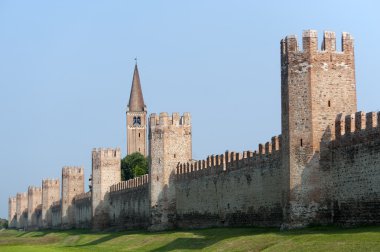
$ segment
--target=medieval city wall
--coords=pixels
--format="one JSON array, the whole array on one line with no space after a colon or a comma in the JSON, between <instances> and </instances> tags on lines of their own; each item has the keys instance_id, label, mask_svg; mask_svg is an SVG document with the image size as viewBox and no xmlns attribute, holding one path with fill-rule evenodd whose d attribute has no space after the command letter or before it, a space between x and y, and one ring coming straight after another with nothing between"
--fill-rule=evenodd
<instances>
[{"instance_id":1,"label":"medieval city wall","mask_svg":"<svg viewBox=\"0 0 380 252\"><path fill-rule=\"evenodd\" d=\"M282 206L281 181L282 177L281 166L280 137L273 137L272 143L260 144L258 152L231 153L227 152L222 155L211 156L205 160L179 165L176 174L176 191L177 223L178 227L186 227L233 226L280 226L282 222Z\"/></svg>"},{"instance_id":2,"label":"medieval city wall","mask_svg":"<svg viewBox=\"0 0 380 252\"><path fill-rule=\"evenodd\" d=\"M91 192L86 192L75 196L74 201L75 227L78 228L91 228L92 221L92 211L91 196Z\"/></svg>"},{"instance_id":3,"label":"medieval city wall","mask_svg":"<svg viewBox=\"0 0 380 252\"><path fill-rule=\"evenodd\" d=\"M62 214L61 207L61 201L56 201L52 203L51 209L51 213L52 221L51 228L56 229L60 229L61 227L62 221L62 217L61 212Z\"/></svg>"},{"instance_id":4,"label":"medieval city wall","mask_svg":"<svg viewBox=\"0 0 380 252\"><path fill-rule=\"evenodd\" d=\"M344 225L371 224L380 224L380 154L380 113L373 112L369 113L358 112L355 114L339 117L336 123L336 139L332 142L330 147L331 153L331 170L332 186L331 197L333 201L333 222Z\"/></svg>"},{"instance_id":5,"label":"medieval city wall","mask_svg":"<svg viewBox=\"0 0 380 252\"><path fill-rule=\"evenodd\" d=\"M122 229L139 228L147 228L149 225L150 216L149 211L149 176L147 174L136 178L121 182L111 186L109 197L111 227L112 226Z\"/></svg>"}]
</instances>

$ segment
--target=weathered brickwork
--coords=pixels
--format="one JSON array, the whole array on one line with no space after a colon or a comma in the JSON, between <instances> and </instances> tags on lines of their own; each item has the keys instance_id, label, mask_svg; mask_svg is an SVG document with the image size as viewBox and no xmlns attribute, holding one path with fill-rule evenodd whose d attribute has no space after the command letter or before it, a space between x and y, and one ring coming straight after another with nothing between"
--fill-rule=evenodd
<instances>
[{"instance_id":1,"label":"weathered brickwork","mask_svg":"<svg viewBox=\"0 0 380 252\"><path fill-rule=\"evenodd\" d=\"M121 229L127 229L146 228L150 225L149 204L149 188L148 186L149 178L148 174L143 176L125 181L119 183L111 186L110 191L110 212L111 226Z\"/></svg>"},{"instance_id":2,"label":"weathered brickwork","mask_svg":"<svg viewBox=\"0 0 380 252\"><path fill-rule=\"evenodd\" d=\"M92 208L93 228L97 229L101 229L109 226L109 194L110 186L117 183L121 181L121 156L120 149L94 149L92 152L92 188Z\"/></svg>"},{"instance_id":3,"label":"weathered brickwork","mask_svg":"<svg viewBox=\"0 0 380 252\"><path fill-rule=\"evenodd\" d=\"M282 207L281 180L281 156L279 148L279 137L274 137L273 144L260 145L259 152L229 153L209 157L205 160L184 164L177 166L176 198L177 224L180 227L238 226L250 225L259 226L280 226L283 219Z\"/></svg>"},{"instance_id":4,"label":"weathered brickwork","mask_svg":"<svg viewBox=\"0 0 380 252\"><path fill-rule=\"evenodd\" d=\"M86 192L88 193L83 193L75 196L74 200L75 218L75 227L78 228L91 228L92 224L91 222L92 220L92 209L91 196L91 192Z\"/></svg>"},{"instance_id":5,"label":"weathered brickwork","mask_svg":"<svg viewBox=\"0 0 380 252\"><path fill-rule=\"evenodd\" d=\"M186 162L192 159L191 130L190 114L186 113L182 116L175 112L171 117L166 113L159 113L161 115L151 114L149 120L149 141L150 169L149 174L150 188L150 206L151 230L162 230L174 227L175 221L176 206L175 173L176 165L180 162Z\"/></svg>"},{"instance_id":6,"label":"weathered brickwork","mask_svg":"<svg viewBox=\"0 0 380 252\"><path fill-rule=\"evenodd\" d=\"M62 217L61 222L62 228L71 228L75 227L75 214L74 210L73 201L75 196L84 192L84 168L82 167L71 166L67 166L62 168L62 194L61 211Z\"/></svg>"},{"instance_id":7,"label":"weathered brickwork","mask_svg":"<svg viewBox=\"0 0 380 252\"><path fill-rule=\"evenodd\" d=\"M42 207L42 189L41 187L29 186L28 191L28 224L27 228L30 229L36 229L41 225L39 222L41 219L41 211L36 211L38 207L39 208Z\"/></svg>"},{"instance_id":8,"label":"weathered brickwork","mask_svg":"<svg viewBox=\"0 0 380 252\"><path fill-rule=\"evenodd\" d=\"M311 224L335 224L347 226L363 224L380 224L380 112L357 112L355 70L353 38L347 33L341 34L342 50L337 52L335 32L324 32L320 50L316 31L308 30L303 33L301 51L296 36L288 36L281 41L281 87L282 127L281 134L265 144L260 144L257 152L247 151L242 153L228 152L197 161L192 159L192 127L189 113L168 115L167 113L151 114L147 125L146 118L147 112L143 98L137 64L135 68L127 114L127 154L139 152L145 155L149 149L149 174L126 181L121 181L120 159L120 149L93 149L92 154L92 170L90 192L84 193L83 167L65 167L62 172L62 198L59 197L59 180L43 180L42 189L29 188L29 194L21 193L9 200L9 226L16 228L85 228L102 229L109 228L120 229L145 228L154 231L178 227L197 228L216 226L272 226L286 228L302 227ZM149 148L146 144L147 128Z\"/></svg>"},{"instance_id":9,"label":"weathered brickwork","mask_svg":"<svg viewBox=\"0 0 380 252\"><path fill-rule=\"evenodd\" d=\"M28 209L27 211L28 203L28 195L25 191L25 193L17 193L16 198L16 217L17 223L16 227L19 228L26 228L27 226L27 217Z\"/></svg>"},{"instance_id":10,"label":"weathered brickwork","mask_svg":"<svg viewBox=\"0 0 380 252\"><path fill-rule=\"evenodd\" d=\"M8 224L9 228L16 228L17 226L17 222L16 205L16 197L9 197L8 206L9 206L8 211Z\"/></svg>"},{"instance_id":11,"label":"weathered brickwork","mask_svg":"<svg viewBox=\"0 0 380 252\"><path fill-rule=\"evenodd\" d=\"M331 139L331 131L338 113L356 113L356 90L354 60L353 38L347 33L342 34L342 47L343 51L339 52L336 49L335 33L325 31L321 50L318 50L317 31L309 30L304 32L302 40L303 50L299 51L297 37L291 36L284 39L281 43L282 109L283 160L284 184L284 193L288 198L288 204L285 208L287 212L287 223L293 226L298 225L302 226L311 222L317 218L321 219L328 210L328 200L322 184L325 177L320 165L320 160L325 160L320 155L320 150L324 148Z\"/></svg>"},{"instance_id":12,"label":"weathered brickwork","mask_svg":"<svg viewBox=\"0 0 380 252\"><path fill-rule=\"evenodd\" d=\"M332 190L330 195L333 200L333 222L344 225L371 224L380 224L380 125L378 122L379 114L375 112L366 113L358 112L355 114L344 116L343 114L336 122L336 138L330 145L331 154L330 158L331 164Z\"/></svg>"},{"instance_id":13,"label":"weathered brickwork","mask_svg":"<svg viewBox=\"0 0 380 252\"><path fill-rule=\"evenodd\" d=\"M53 202L61 200L60 199L60 184L59 179L44 179L42 182L42 214L41 212L42 226L44 228L48 228L52 226L52 218L51 207L53 203Z\"/></svg>"},{"instance_id":14,"label":"weathered brickwork","mask_svg":"<svg viewBox=\"0 0 380 252\"><path fill-rule=\"evenodd\" d=\"M60 229L62 226L62 213L61 208L62 206L61 201L56 201L52 203L51 210L52 220L52 224L50 228L56 229Z\"/></svg>"}]
</instances>

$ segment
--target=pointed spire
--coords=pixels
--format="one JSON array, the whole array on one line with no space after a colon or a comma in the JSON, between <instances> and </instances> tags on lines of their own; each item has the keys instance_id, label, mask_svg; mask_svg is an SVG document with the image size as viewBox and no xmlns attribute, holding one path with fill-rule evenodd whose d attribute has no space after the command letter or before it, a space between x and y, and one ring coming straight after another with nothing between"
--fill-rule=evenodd
<instances>
[{"instance_id":1,"label":"pointed spire","mask_svg":"<svg viewBox=\"0 0 380 252\"><path fill-rule=\"evenodd\" d=\"M142 91L137 64L137 62L136 61L133 77L132 85L130 95L129 103L128 107L128 111L134 111L136 112L145 111L145 106Z\"/></svg>"}]
</instances>

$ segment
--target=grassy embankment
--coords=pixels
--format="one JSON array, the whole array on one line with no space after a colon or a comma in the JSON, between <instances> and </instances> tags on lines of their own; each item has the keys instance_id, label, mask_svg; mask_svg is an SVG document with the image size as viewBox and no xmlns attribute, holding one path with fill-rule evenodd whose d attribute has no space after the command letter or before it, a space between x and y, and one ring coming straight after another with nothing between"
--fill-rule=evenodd
<instances>
[{"instance_id":1,"label":"grassy embankment","mask_svg":"<svg viewBox=\"0 0 380 252\"><path fill-rule=\"evenodd\" d=\"M288 231L280 231L276 229L252 228L221 228L198 230L181 230L155 233L130 231L121 232L94 233L84 230L23 232L12 230L0 231L0 252L15 251L37 251L41 252L48 251L187 251L201 250L210 251L315 251L380 251L380 227L365 227L349 229L343 229L335 227L314 227L305 229Z\"/></svg>"}]
</instances>

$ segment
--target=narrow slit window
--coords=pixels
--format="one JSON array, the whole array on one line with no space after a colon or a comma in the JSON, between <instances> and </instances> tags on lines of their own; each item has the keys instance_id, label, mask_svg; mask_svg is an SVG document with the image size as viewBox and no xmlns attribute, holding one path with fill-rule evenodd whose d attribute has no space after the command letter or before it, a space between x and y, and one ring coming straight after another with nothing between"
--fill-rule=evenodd
<instances>
[{"instance_id":1,"label":"narrow slit window","mask_svg":"<svg viewBox=\"0 0 380 252\"><path fill-rule=\"evenodd\" d=\"M300 139L300 146L303 147L303 139Z\"/></svg>"},{"instance_id":2,"label":"narrow slit window","mask_svg":"<svg viewBox=\"0 0 380 252\"><path fill-rule=\"evenodd\" d=\"M331 101L329 99L328 103L328 107L331 107Z\"/></svg>"}]
</instances>

